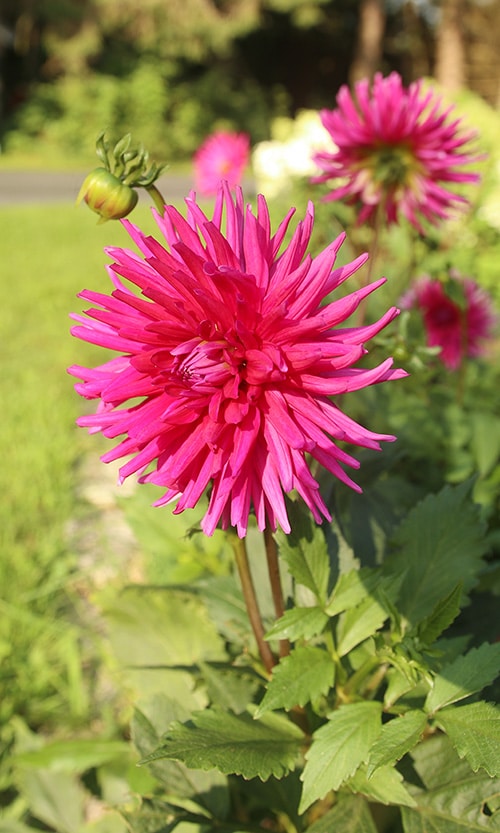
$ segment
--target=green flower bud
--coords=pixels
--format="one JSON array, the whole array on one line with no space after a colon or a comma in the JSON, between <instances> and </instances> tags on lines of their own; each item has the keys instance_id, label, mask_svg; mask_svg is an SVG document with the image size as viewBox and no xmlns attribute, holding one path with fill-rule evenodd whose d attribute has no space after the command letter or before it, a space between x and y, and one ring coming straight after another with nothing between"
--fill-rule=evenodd
<instances>
[{"instance_id":1,"label":"green flower bud","mask_svg":"<svg viewBox=\"0 0 500 833\"><path fill-rule=\"evenodd\" d=\"M125 184L118 178L103 167L98 167L88 174L81 187L77 199L77 204L84 200L92 211L100 215L99 223L112 219L119 219L128 215L136 205L138 200L138 194L133 188Z\"/></svg>"}]
</instances>

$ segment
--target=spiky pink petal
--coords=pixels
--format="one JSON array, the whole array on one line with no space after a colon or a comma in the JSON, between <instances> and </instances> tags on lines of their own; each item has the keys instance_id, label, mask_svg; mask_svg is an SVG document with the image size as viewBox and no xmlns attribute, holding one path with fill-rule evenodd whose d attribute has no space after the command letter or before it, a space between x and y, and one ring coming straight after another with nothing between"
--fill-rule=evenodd
<instances>
[{"instance_id":1,"label":"spiky pink petal","mask_svg":"<svg viewBox=\"0 0 500 833\"><path fill-rule=\"evenodd\" d=\"M114 287L110 295L85 290L81 295L93 305L82 315L74 315L73 335L117 352L118 356L92 370L75 365L68 371L81 380L75 387L83 397L100 400L96 414L80 417L78 424L121 442L102 458L106 461L124 458L119 479L134 475L165 490L155 505L176 502L175 513L195 506L210 485L209 505L201 525L208 535L218 526L235 527L240 537L246 533L250 513L254 511L258 527L289 530L284 495L296 490L318 521L330 515L307 463L312 458L342 481L357 489L343 466L359 467L357 461L337 444L341 442L374 449L395 437L373 433L345 415L330 397L376 383L401 378L405 371L393 369L391 358L374 368L353 367L366 352L365 342L392 321L399 311L393 307L378 321L363 327L341 327L362 300L384 283L382 279L337 300L323 301L365 262L364 256L336 269L335 262L344 234L314 258L308 252L314 218L312 203L285 247L282 243L293 213L289 213L273 236L266 201L259 197L256 215L244 202L239 187L233 197L227 183L218 191L212 220L203 213L193 194L188 197L186 218L171 205L156 219L164 241L147 236L128 220L123 222L143 257L121 248L107 249L114 261L108 269Z\"/></svg>"}]
</instances>

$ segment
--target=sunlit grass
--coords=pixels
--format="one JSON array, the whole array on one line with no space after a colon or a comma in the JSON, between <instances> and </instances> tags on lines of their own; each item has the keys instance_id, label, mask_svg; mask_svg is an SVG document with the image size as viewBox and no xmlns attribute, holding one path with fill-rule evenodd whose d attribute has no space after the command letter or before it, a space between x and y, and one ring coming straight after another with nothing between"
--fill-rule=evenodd
<instances>
[{"instance_id":1,"label":"sunlit grass","mask_svg":"<svg viewBox=\"0 0 500 833\"><path fill-rule=\"evenodd\" d=\"M14 713L24 716L30 725L46 724L62 707L65 719L74 720L84 715L87 705L81 679L78 630L72 626L72 600L68 591L68 578L78 566L68 540L67 525L77 508L75 467L91 438L74 426L82 404L73 389L74 380L66 373L67 365L91 363L97 358L97 349L71 338L69 312L82 309L76 294L84 288L107 289L104 246L126 244L126 234L118 223L96 225L96 218L88 210L67 205L50 206L0 209L0 258L3 280L3 293L0 332L2 347L2 418L0 430L0 493L0 685L3 689L0 708L0 728ZM135 214L142 224L152 223L147 208L139 208Z\"/></svg>"}]
</instances>

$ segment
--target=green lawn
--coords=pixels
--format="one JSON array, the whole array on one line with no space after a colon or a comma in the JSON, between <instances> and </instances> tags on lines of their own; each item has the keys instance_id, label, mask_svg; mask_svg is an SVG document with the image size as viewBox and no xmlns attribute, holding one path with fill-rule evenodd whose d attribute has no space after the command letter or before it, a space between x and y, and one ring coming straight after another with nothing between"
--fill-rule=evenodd
<instances>
[{"instance_id":1,"label":"green lawn","mask_svg":"<svg viewBox=\"0 0 500 833\"><path fill-rule=\"evenodd\" d=\"M43 207L19 207L0 210L0 259L3 282L3 298L0 328L2 351L2 420L0 430L0 493L0 710L0 738L12 715L22 716L30 726L50 726L53 721L77 722L88 717L88 698L81 677L81 637L75 619L70 577L74 575L76 564L68 540L67 522L77 510L75 467L83 452L97 442L74 425L83 404L72 388L74 381L65 370L72 363L86 364L98 359L98 350L70 337L68 312L82 308L77 294L83 287L108 290L103 246L125 243L128 238L118 222L97 226L95 215L69 204ZM136 216L143 223L152 222L147 208L137 209Z\"/></svg>"}]
</instances>

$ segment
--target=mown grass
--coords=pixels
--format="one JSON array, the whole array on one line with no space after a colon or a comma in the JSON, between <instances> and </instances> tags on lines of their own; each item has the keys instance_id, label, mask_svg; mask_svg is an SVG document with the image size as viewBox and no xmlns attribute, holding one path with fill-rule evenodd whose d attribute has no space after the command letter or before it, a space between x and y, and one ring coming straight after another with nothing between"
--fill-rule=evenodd
<instances>
[{"instance_id":1,"label":"mown grass","mask_svg":"<svg viewBox=\"0 0 500 833\"><path fill-rule=\"evenodd\" d=\"M68 312L82 308L76 295L84 287L107 290L104 245L126 244L127 235L118 223L97 226L95 216L85 209L64 205L0 209L0 256L3 295L0 328L2 351L2 419L0 429L0 680L0 747L3 729L14 715L34 728L64 722L72 725L88 718L89 703L88 688L82 677L82 635L78 626L70 580L78 566L68 536L68 521L78 510L76 492L76 464L92 440L74 424L83 406L65 369L72 363L87 364L98 358L98 350L70 337ZM147 208L139 208L135 214L142 224L152 223Z\"/></svg>"}]
</instances>

